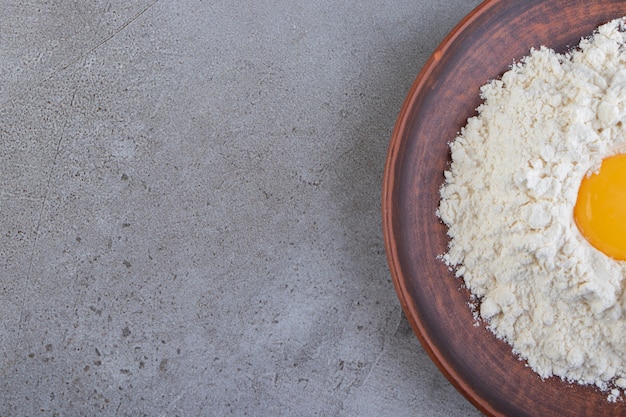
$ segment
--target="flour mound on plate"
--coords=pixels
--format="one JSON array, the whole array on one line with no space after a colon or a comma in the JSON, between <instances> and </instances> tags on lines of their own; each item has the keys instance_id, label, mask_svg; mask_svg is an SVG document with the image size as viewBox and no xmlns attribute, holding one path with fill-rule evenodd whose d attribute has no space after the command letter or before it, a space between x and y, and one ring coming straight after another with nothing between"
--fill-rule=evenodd
<instances>
[{"instance_id":1,"label":"flour mound on plate","mask_svg":"<svg viewBox=\"0 0 626 417\"><path fill-rule=\"evenodd\" d=\"M484 102L450 146L452 161L441 189L441 199L437 214L448 227L449 248L442 258L480 301L478 313L495 335L508 342L519 356L542 377L557 376L567 381L595 385L609 392L610 400L619 397L621 388L626 388L626 295L624 289L625 263L614 260L594 248L583 238L574 221L573 211L582 177L598 167L602 159L626 149L626 39L624 18L600 26L592 38L582 40L578 48L566 54L558 54L544 47L533 51L500 78L482 87L481 94Z\"/></svg>"}]
</instances>

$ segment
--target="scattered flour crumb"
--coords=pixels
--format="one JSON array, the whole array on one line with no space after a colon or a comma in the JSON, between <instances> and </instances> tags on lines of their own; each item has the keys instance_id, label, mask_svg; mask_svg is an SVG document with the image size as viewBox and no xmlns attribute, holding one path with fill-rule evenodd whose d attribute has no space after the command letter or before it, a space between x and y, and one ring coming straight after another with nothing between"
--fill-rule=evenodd
<instances>
[{"instance_id":1,"label":"scattered flour crumb","mask_svg":"<svg viewBox=\"0 0 626 417\"><path fill-rule=\"evenodd\" d=\"M582 178L598 167L601 160L624 149L626 144L626 37L623 18L600 26L592 38L582 40L578 48L566 54L558 54L544 47L530 51L529 55L499 78L480 89L484 102L450 146L452 161L441 189L441 199L437 214L447 226L450 244L442 259L461 278L477 300L470 303L496 336L507 341L521 358L542 377L557 376L572 383L593 384L607 391L609 401L616 401L626 386L626 297L624 286L626 263L613 260L589 245L574 223L573 210Z\"/></svg>"},{"instance_id":2,"label":"scattered flour crumb","mask_svg":"<svg viewBox=\"0 0 626 417\"><path fill-rule=\"evenodd\" d=\"M619 399L621 394L620 390L616 389L612 389L611 388L610 393L607 398L609 402L615 402Z\"/></svg>"}]
</instances>

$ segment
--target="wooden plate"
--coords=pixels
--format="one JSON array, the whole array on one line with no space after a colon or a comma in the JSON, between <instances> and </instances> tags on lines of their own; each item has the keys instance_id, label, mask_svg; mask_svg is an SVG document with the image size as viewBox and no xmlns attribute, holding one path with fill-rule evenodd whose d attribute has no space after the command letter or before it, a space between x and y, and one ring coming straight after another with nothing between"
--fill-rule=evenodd
<instances>
[{"instance_id":1,"label":"wooden plate","mask_svg":"<svg viewBox=\"0 0 626 417\"><path fill-rule=\"evenodd\" d=\"M454 386L480 410L489 416L626 416L625 402L608 403L606 394L588 386L570 385L555 377L543 381L513 354L510 347L497 339L482 326L476 326L468 305L469 293L437 257L445 252L447 243L446 228L435 215L439 200L438 190L443 181L443 172L450 158L447 142L453 140L480 103L479 87L491 79L499 77L515 61L528 54L531 47L548 46L560 52L577 45L582 37L590 35L598 25L626 15L626 1L546 0L495 0L484 2L456 26L432 55L414 83L401 110L388 151L383 188L383 218L385 242L390 269L401 304L419 339L434 361Z\"/></svg>"}]
</instances>

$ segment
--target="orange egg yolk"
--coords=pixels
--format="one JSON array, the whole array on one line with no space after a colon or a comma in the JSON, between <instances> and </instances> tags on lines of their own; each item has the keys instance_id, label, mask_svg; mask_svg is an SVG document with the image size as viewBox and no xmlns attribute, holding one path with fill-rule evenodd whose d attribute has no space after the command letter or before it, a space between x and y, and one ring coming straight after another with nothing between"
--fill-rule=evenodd
<instances>
[{"instance_id":1,"label":"orange egg yolk","mask_svg":"<svg viewBox=\"0 0 626 417\"><path fill-rule=\"evenodd\" d=\"M603 160L599 171L587 176L582 180L574 210L575 221L582 234L589 242L593 246L605 254L617 260L626 260L626 154L619 154Z\"/></svg>"}]
</instances>

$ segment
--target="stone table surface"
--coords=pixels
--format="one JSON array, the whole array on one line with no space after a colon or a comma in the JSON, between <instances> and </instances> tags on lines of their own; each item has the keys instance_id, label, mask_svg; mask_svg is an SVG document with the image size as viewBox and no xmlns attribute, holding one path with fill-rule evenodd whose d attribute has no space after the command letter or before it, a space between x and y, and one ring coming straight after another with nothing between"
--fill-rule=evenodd
<instances>
[{"instance_id":1,"label":"stone table surface","mask_svg":"<svg viewBox=\"0 0 626 417\"><path fill-rule=\"evenodd\" d=\"M475 0L315 1L123 0L0 0L0 315L0 416L480 416L479 412L449 384L422 349L401 310L387 267L381 228L381 185L388 142L400 107L419 70L442 39L479 1Z\"/></svg>"}]
</instances>

